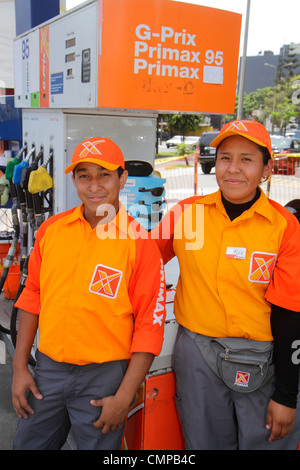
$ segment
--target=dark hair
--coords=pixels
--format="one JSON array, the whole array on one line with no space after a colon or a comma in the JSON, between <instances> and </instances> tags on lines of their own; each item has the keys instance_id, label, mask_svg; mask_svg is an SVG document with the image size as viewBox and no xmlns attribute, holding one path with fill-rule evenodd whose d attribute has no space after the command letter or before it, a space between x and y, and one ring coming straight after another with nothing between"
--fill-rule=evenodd
<instances>
[{"instance_id":1,"label":"dark hair","mask_svg":"<svg viewBox=\"0 0 300 470\"><path fill-rule=\"evenodd\" d=\"M124 170L120 165L117 169L118 174L119 178L120 178L124 171Z\"/></svg>"},{"instance_id":2,"label":"dark hair","mask_svg":"<svg viewBox=\"0 0 300 470\"><path fill-rule=\"evenodd\" d=\"M267 165L269 160L271 159L271 156L267 148L262 146L258 145L258 149L259 149L263 156L263 161L264 165Z\"/></svg>"}]
</instances>

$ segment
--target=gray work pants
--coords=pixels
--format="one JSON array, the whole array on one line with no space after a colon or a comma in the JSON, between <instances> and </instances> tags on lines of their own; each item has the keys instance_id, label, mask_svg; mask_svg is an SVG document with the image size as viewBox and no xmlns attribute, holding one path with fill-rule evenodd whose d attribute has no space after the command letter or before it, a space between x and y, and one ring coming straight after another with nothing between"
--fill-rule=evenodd
<instances>
[{"instance_id":1,"label":"gray work pants","mask_svg":"<svg viewBox=\"0 0 300 470\"><path fill-rule=\"evenodd\" d=\"M30 392L27 400L36 413L29 415L28 419L20 418L13 445L14 450L59 450L65 442L71 426L78 450L115 450L120 449L124 429L118 429L102 435L101 429L96 429L93 424L99 417L102 408L90 405L90 399L98 399L115 394L122 380L127 368L127 361L116 361L99 364L91 364L80 366L57 362L37 351L37 364L34 372L36 384L43 396L43 400L37 400Z\"/></svg>"},{"instance_id":2,"label":"gray work pants","mask_svg":"<svg viewBox=\"0 0 300 470\"><path fill-rule=\"evenodd\" d=\"M230 390L208 366L193 339L185 332L183 328L179 327L178 335L175 343L173 365L176 378L176 403L182 425L186 448L190 450L235 450L239 449L258 450L297 450L300 440L300 395L298 399L298 407L295 424L291 433L283 439L272 443L268 442L271 431L266 429L266 412L273 388L273 379L256 391L251 393L242 393Z\"/></svg>"}]
</instances>

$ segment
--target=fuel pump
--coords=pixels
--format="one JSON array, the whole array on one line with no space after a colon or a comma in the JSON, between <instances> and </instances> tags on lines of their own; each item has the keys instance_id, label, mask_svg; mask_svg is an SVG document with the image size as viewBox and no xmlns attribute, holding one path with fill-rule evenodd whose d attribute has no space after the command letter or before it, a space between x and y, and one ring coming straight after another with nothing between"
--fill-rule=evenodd
<instances>
[{"instance_id":1,"label":"fuel pump","mask_svg":"<svg viewBox=\"0 0 300 470\"><path fill-rule=\"evenodd\" d=\"M6 167L5 176L9 184L10 192L13 201L11 209L14 233L13 239L4 263L2 274L0 280L0 293L1 293L11 265L14 259L18 242L19 242L20 231L20 227L18 215L18 210L19 204L17 191L15 186L12 181L13 173L15 166L20 163L23 152L25 152L27 148L27 144L25 144L19 151L16 157L12 161L8 162ZM10 330L0 325L0 331L6 334L10 334Z\"/></svg>"},{"instance_id":2,"label":"fuel pump","mask_svg":"<svg viewBox=\"0 0 300 470\"><path fill-rule=\"evenodd\" d=\"M33 168L38 168L38 162L42 159L43 155L43 150L42 146L39 152L30 165L25 166L21 169L20 180L20 187L24 193L25 205L25 217L22 222L23 233L22 254L22 266L23 268L23 263L26 259L28 255L31 244L29 240L29 236L30 228L33 224L33 208L32 199L28 193L27 185L24 180L28 181L29 176L27 176Z\"/></svg>"},{"instance_id":3,"label":"fuel pump","mask_svg":"<svg viewBox=\"0 0 300 470\"><path fill-rule=\"evenodd\" d=\"M21 223L22 245L22 253L20 265L21 271L24 262L27 256L28 250L28 214L26 202L25 190L21 184L22 178L22 173L28 169L31 156L35 154L35 147L33 147L24 160L20 164L15 166L13 176L13 182L16 188L18 196L21 212ZM40 151L37 156L34 160L38 162L42 155L42 151Z\"/></svg>"},{"instance_id":4,"label":"fuel pump","mask_svg":"<svg viewBox=\"0 0 300 470\"><path fill-rule=\"evenodd\" d=\"M7 277L9 268L13 261L15 255L17 244L19 241L20 230L20 226L18 216L18 210L19 204L17 191L15 186L12 181L13 173L15 166L19 164L21 158L24 151L26 151L27 146L25 144L20 150L17 155L12 161L8 162L5 173L5 177L9 184L10 192L13 201L11 210L12 214L12 218L14 231L14 236L8 253L5 262L0 281L0 293L1 293L5 281ZM1 328L2 332L4 330Z\"/></svg>"},{"instance_id":5,"label":"fuel pump","mask_svg":"<svg viewBox=\"0 0 300 470\"><path fill-rule=\"evenodd\" d=\"M36 229L40 226L44 218L45 212L52 212L52 196L53 180L52 176L48 173L46 169L53 156L53 150L51 149L47 158L43 164L37 168L32 170L29 176L28 185L28 192L32 195L35 217ZM45 207L45 202L49 205ZM49 195L50 199L47 199Z\"/></svg>"},{"instance_id":6,"label":"fuel pump","mask_svg":"<svg viewBox=\"0 0 300 470\"><path fill-rule=\"evenodd\" d=\"M30 166L24 169L22 174L23 182L23 187L28 193L34 212L33 221L34 219L33 236L31 242L30 242L33 247L34 239L34 235L44 219L45 213L51 214L53 209L52 204L52 197L48 198L53 189L53 179L46 169L49 163L52 162L53 156L53 151L51 148L48 156L42 165L38 167L38 163L44 154L42 149ZM10 323L10 333L13 345L16 346L17 334L17 327L18 309L15 305L15 303L23 291L28 274L28 266L30 254L30 248L24 261L21 275L20 282L15 301L12 309ZM30 354L29 363L34 366L35 362L34 358ZM46 200L47 205L44 204Z\"/></svg>"},{"instance_id":7,"label":"fuel pump","mask_svg":"<svg viewBox=\"0 0 300 470\"><path fill-rule=\"evenodd\" d=\"M29 164L28 166L23 167L20 181L20 185L23 190L25 195L26 207L28 223L28 230L30 229L29 228L34 226L34 222L33 205L32 198L28 191L28 181L30 169L29 171Z\"/></svg>"}]
</instances>

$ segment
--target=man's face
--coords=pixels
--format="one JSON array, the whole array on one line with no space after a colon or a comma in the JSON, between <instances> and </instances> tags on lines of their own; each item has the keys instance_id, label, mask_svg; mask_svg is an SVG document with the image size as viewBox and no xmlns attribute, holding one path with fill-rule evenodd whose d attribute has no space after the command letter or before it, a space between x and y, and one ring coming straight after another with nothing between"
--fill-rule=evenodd
<instances>
[{"instance_id":1,"label":"man's face","mask_svg":"<svg viewBox=\"0 0 300 470\"><path fill-rule=\"evenodd\" d=\"M84 205L84 216L93 228L100 222L104 215L97 215L97 210L100 205L107 204L111 206L117 214L119 208L119 193L122 188L123 190L127 177L127 173L125 170L120 178L117 170L113 171L108 170L96 164L87 162L80 162L75 168L72 178L80 199Z\"/></svg>"}]
</instances>

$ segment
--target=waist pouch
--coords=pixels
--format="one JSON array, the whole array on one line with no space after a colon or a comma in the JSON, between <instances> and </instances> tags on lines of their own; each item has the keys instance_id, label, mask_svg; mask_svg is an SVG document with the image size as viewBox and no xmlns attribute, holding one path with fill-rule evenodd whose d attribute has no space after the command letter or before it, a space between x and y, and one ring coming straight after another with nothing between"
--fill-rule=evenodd
<instances>
[{"instance_id":1,"label":"waist pouch","mask_svg":"<svg viewBox=\"0 0 300 470\"><path fill-rule=\"evenodd\" d=\"M273 341L262 342L244 338L234 338L230 337L220 338L209 337L194 333L184 328L185 332L193 338L203 357L209 366L230 389L243 393L248 393L256 390L269 380L274 375L273 352Z\"/></svg>"}]
</instances>

